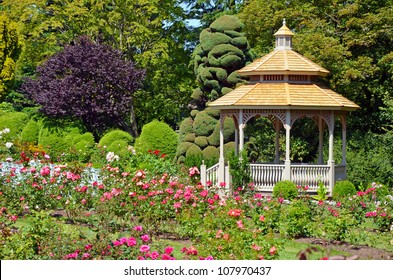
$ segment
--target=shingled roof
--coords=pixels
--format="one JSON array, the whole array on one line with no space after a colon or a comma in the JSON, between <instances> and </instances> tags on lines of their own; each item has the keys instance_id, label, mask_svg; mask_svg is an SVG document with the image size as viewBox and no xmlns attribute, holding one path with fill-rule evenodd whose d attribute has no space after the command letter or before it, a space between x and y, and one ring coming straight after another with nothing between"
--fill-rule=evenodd
<instances>
[{"instance_id":1,"label":"shingled roof","mask_svg":"<svg viewBox=\"0 0 393 280\"><path fill-rule=\"evenodd\" d=\"M308 109L331 110L338 110L353 111L360 107L346 98L330 89L316 83L316 77L328 75L329 71L296 52L292 50L292 38L293 34L286 25L284 20L283 26L274 34L276 38L276 46L275 50L251 63L238 71L242 75L252 78L250 83L246 85L242 85L207 105L219 109L253 108L286 109Z\"/></svg>"}]
</instances>

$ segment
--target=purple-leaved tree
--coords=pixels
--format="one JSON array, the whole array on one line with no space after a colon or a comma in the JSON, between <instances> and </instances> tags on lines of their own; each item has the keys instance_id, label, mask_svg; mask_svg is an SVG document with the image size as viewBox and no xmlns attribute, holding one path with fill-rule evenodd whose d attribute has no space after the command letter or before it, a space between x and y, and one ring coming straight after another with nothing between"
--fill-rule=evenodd
<instances>
[{"instance_id":1,"label":"purple-leaved tree","mask_svg":"<svg viewBox=\"0 0 393 280\"><path fill-rule=\"evenodd\" d=\"M106 45L94 43L86 37L79 37L74 45L68 45L60 52L54 55L36 69L36 79L27 79L22 86L23 92L36 103L41 105L40 111L47 116L76 119L81 120L88 130L97 136L108 128L117 127L129 132L136 138L138 133L133 104L133 95L140 87L145 76L145 71L136 68L133 62L124 60L121 53Z\"/></svg>"}]
</instances>

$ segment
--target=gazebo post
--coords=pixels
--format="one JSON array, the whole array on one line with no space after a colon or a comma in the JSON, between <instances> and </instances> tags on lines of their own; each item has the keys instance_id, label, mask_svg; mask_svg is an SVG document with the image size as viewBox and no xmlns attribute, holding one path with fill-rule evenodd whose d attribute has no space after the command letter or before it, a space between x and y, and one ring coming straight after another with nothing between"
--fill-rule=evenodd
<instances>
[{"instance_id":1,"label":"gazebo post","mask_svg":"<svg viewBox=\"0 0 393 280\"><path fill-rule=\"evenodd\" d=\"M221 114L220 117L220 153L219 162L218 177L218 181L219 183L223 182L226 183L225 178L225 170L224 151L224 119L222 119L226 117Z\"/></svg>"},{"instance_id":2,"label":"gazebo post","mask_svg":"<svg viewBox=\"0 0 393 280\"><path fill-rule=\"evenodd\" d=\"M321 117L318 117L318 121L319 137L319 149L318 164L322 165L324 163L323 156L323 121Z\"/></svg>"},{"instance_id":3,"label":"gazebo post","mask_svg":"<svg viewBox=\"0 0 393 280\"><path fill-rule=\"evenodd\" d=\"M335 171L334 152L334 128L335 120L334 111L330 111L329 131L329 158L328 162L329 170L329 190L330 194L332 194L333 188L335 181Z\"/></svg>"},{"instance_id":4,"label":"gazebo post","mask_svg":"<svg viewBox=\"0 0 393 280\"><path fill-rule=\"evenodd\" d=\"M285 126L286 134L286 150L285 167L283 175L283 179L286 180L291 180L291 170L290 151L290 140L291 120L291 112L290 110L286 110Z\"/></svg>"},{"instance_id":5,"label":"gazebo post","mask_svg":"<svg viewBox=\"0 0 393 280\"><path fill-rule=\"evenodd\" d=\"M279 148L280 130L280 121L276 116L274 121L275 133L275 156L274 163L277 164L279 163Z\"/></svg>"},{"instance_id":6,"label":"gazebo post","mask_svg":"<svg viewBox=\"0 0 393 280\"><path fill-rule=\"evenodd\" d=\"M243 126L244 128L243 121L243 109L240 109L239 112L238 131L239 129L239 145L238 152L241 158L242 155L242 153L244 146L244 135Z\"/></svg>"}]
</instances>

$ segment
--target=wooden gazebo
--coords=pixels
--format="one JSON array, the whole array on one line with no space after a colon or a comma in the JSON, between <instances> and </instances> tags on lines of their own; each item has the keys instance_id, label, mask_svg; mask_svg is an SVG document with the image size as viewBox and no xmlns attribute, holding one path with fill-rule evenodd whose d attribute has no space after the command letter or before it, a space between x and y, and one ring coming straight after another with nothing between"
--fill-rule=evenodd
<instances>
[{"instance_id":1,"label":"wooden gazebo","mask_svg":"<svg viewBox=\"0 0 393 280\"><path fill-rule=\"evenodd\" d=\"M319 182L323 183L331 193L334 183L346 177L346 116L348 112L356 110L359 106L332 90L317 83L317 78L327 76L329 71L318 65L296 52L292 50L292 40L293 34L284 21L283 26L274 34L276 38L275 49L270 53L239 70L242 75L249 77L249 83L241 86L209 104L209 106L220 110L220 154L219 163L206 170L205 166L201 166L201 175L202 185L209 181L216 185L224 181L228 187L230 183L230 177L224 161L224 146L223 125L225 117L232 117L236 125L236 148L238 152L242 152L244 145L244 128L248 121L255 117L268 117L273 123L276 131L275 148L275 159L273 163L263 164L251 164L252 179L256 188L261 191L272 191L275 183L281 180L290 180L299 185L308 186L310 192L316 192ZM290 159L291 144L290 139L291 130L296 120L305 117L314 119L318 127L319 139L319 155L317 164L300 164L292 163ZM333 153L334 129L336 117L341 120L342 134L342 158L341 163L335 164ZM286 132L286 141L285 162L279 162L279 132L282 125ZM323 154L323 131L326 126L329 131L329 159L324 163Z\"/></svg>"}]
</instances>

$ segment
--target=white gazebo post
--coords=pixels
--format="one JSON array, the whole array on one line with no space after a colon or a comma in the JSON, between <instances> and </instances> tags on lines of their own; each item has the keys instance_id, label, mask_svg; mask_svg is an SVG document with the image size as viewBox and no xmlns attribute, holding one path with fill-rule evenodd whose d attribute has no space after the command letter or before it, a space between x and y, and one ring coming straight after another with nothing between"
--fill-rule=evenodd
<instances>
[{"instance_id":1,"label":"white gazebo post","mask_svg":"<svg viewBox=\"0 0 393 280\"><path fill-rule=\"evenodd\" d=\"M242 152L244 148L244 134L243 127L244 129L243 120L243 109L240 109L239 112L238 131L239 129L239 146L238 150L240 157L242 156Z\"/></svg>"},{"instance_id":2,"label":"white gazebo post","mask_svg":"<svg viewBox=\"0 0 393 280\"><path fill-rule=\"evenodd\" d=\"M285 126L286 134L286 150L285 167L283 177L284 180L291 180L291 170L290 151L290 140L291 120L291 114L290 110L286 110Z\"/></svg>"},{"instance_id":3,"label":"white gazebo post","mask_svg":"<svg viewBox=\"0 0 393 280\"><path fill-rule=\"evenodd\" d=\"M220 119L220 155L219 159L218 178L218 183L225 182L225 170L224 151L224 118L226 117L221 114Z\"/></svg>"},{"instance_id":4,"label":"white gazebo post","mask_svg":"<svg viewBox=\"0 0 393 280\"><path fill-rule=\"evenodd\" d=\"M275 136L275 156L274 163L277 164L279 163L280 156L279 153L279 148L280 130L280 120L276 117L274 118Z\"/></svg>"},{"instance_id":5,"label":"white gazebo post","mask_svg":"<svg viewBox=\"0 0 393 280\"><path fill-rule=\"evenodd\" d=\"M335 171L334 152L334 130L335 120L334 111L330 111L329 130L329 158L328 162L329 170L329 190L330 194L332 194L333 188L335 181Z\"/></svg>"}]
</instances>

